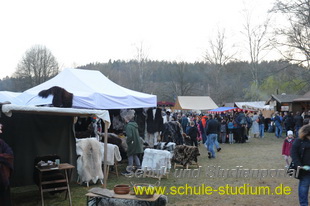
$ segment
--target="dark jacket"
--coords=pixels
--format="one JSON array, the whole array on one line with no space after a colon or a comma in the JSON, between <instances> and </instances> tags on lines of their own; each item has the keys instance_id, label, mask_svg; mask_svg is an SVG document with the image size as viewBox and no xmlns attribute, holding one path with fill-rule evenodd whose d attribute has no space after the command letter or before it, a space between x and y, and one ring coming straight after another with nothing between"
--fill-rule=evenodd
<instances>
[{"instance_id":1,"label":"dark jacket","mask_svg":"<svg viewBox=\"0 0 310 206\"><path fill-rule=\"evenodd\" d=\"M279 115L274 115L276 116L271 119L273 122L274 120L275 126L280 126L282 122L281 117Z\"/></svg>"},{"instance_id":2,"label":"dark jacket","mask_svg":"<svg viewBox=\"0 0 310 206\"><path fill-rule=\"evenodd\" d=\"M139 135L138 130L138 126L136 122L131 121L125 126L126 130L127 139L126 140L127 146L128 144L127 155L130 156L136 154L143 153L143 150L142 141Z\"/></svg>"},{"instance_id":3,"label":"dark jacket","mask_svg":"<svg viewBox=\"0 0 310 206\"><path fill-rule=\"evenodd\" d=\"M310 166L310 141L307 139L303 140L298 138L299 139L295 139L291 149L291 153L292 161L296 164L297 168L299 166L303 166L307 165ZM310 175L310 172L308 171L300 170L301 174L300 174L301 176L306 174ZM303 150L304 147L304 152ZM302 154L303 152L303 156ZM301 157L302 155L302 159Z\"/></svg>"},{"instance_id":4,"label":"dark jacket","mask_svg":"<svg viewBox=\"0 0 310 206\"><path fill-rule=\"evenodd\" d=\"M237 125L238 128L240 128L245 125L247 124L246 119L246 117L244 113L242 112L240 112L235 119L235 121Z\"/></svg>"},{"instance_id":5,"label":"dark jacket","mask_svg":"<svg viewBox=\"0 0 310 206\"><path fill-rule=\"evenodd\" d=\"M199 137L199 133L197 127L193 126L194 127L190 127L188 131L188 137L189 135L192 140L193 138L193 140L197 138L198 135Z\"/></svg>"},{"instance_id":6,"label":"dark jacket","mask_svg":"<svg viewBox=\"0 0 310 206\"><path fill-rule=\"evenodd\" d=\"M208 121L207 124L206 134L208 135L211 134L218 134L220 131L220 126L219 122L215 119L212 119Z\"/></svg>"},{"instance_id":7,"label":"dark jacket","mask_svg":"<svg viewBox=\"0 0 310 206\"><path fill-rule=\"evenodd\" d=\"M295 115L294 118L294 122L295 126L296 126L300 127L303 126L303 117L300 115Z\"/></svg>"},{"instance_id":8,"label":"dark jacket","mask_svg":"<svg viewBox=\"0 0 310 206\"><path fill-rule=\"evenodd\" d=\"M265 120L264 116L260 114L258 118L258 124L264 124Z\"/></svg>"},{"instance_id":9,"label":"dark jacket","mask_svg":"<svg viewBox=\"0 0 310 206\"><path fill-rule=\"evenodd\" d=\"M294 128L294 119L292 115L291 114L287 114L283 119L284 123L287 128Z\"/></svg>"}]
</instances>

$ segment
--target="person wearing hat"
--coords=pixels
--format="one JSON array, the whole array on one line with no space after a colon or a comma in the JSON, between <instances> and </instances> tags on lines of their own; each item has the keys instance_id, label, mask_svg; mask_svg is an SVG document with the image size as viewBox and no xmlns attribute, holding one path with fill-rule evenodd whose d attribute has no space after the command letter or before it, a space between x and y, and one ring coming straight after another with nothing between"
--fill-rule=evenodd
<instances>
[{"instance_id":1,"label":"person wearing hat","mask_svg":"<svg viewBox=\"0 0 310 206\"><path fill-rule=\"evenodd\" d=\"M122 111L121 115L126 123L125 127L126 135L126 142L128 147L127 150L128 161L128 165L125 172L122 172L123 175L132 175L133 171L134 161L137 169L141 169L141 163L139 158L138 155L143 153L143 143L139 135L138 128L138 124L134 121L135 111L133 110L129 110L127 111Z\"/></svg>"},{"instance_id":2,"label":"person wearing hat","mask_svg":"<svg viewBox=\"0 0 310 206\"><path fill-rule=\"evenodd\" d=\"M286 162L286 166L284 167L288 168L289 166L290 153L292 145L294 141L293 131L289 130L287 133L287 137L285 139L283 143L282 150L282 155L283 155Z\"/></svg>"},{"instance_id":3,"label":"person wearing hat","mask_svg":"<svg viewBox=\"0 0 310 206\"><path fill-rule=\"evenodd\" d=\"M168 122L173 121L173 118L171 114L171 109L167 109L166 113L163 118L163 123L167 123Z\"/></svg>"}]
</instances>

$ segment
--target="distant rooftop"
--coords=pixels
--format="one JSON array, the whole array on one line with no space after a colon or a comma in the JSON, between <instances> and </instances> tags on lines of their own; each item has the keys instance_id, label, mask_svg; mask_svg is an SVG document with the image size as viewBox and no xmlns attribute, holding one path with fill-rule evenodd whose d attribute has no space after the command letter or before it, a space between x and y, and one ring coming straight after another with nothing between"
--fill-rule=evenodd
<instances>
[{"instance_id":1,"label":"distant rooftop","mask_svg":"<svg viewBox=\"0 0 310 206\"><path fill-rule=\"evenodd\" d=\"M294 100L302 97L302 95L290 94L282 94L280 95L271 95L271 97L267 102L268 105L269 103L272 99L273 99L280 103L286 103L293 102Z\"/></svg>"}]
</instances>

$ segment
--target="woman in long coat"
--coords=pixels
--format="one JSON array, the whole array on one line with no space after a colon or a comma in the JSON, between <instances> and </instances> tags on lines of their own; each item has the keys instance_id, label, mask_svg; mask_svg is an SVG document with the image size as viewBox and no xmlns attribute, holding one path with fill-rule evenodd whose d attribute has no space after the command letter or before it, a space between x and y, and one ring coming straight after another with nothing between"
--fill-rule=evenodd
<instances>
[{"instance_id":1,"label":"woman in long coat","mask_svg":"<svg viewBox=\"0 0 310 206\"><path fill-rule=\"evenodd\" d=\"M252 123L253 121L251 129L253 131L251 131L254 137L258 137L259 135L259 130L258 117L259 117L256 112L255 112L252 118Z\"/></svg>"},{"instance_id":2,"label":"woman in long coat","mask_svg":"<svg viewBox=\"0 0 310 206\"><path fill-rule=\"evenodd\" d=\"M127 115L123 117L126 123L125 127L126 135L127 137L126 142L128 146L127 150L128 162L128 166L126 170L126 173L131 173L133 166L134 161L137 168L138 169L142 168L141 167L140 158L139 160L138 154L144 153L143 152L143 144L138 131L138 124L133 120L134 116L134 110L129 110Z\"/></svg>"}]
</instances>

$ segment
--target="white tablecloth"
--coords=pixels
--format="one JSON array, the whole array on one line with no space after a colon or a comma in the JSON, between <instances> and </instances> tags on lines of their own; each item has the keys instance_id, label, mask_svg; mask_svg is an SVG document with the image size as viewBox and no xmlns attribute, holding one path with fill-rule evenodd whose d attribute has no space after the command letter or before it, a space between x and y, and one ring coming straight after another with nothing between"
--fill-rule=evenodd
<instances>
[{"instance_id":1,"label":"white tablecloth","mask_svg":"<svg viewBox=\"0 0 310 206\"><path fill-rule=\"evenodd\" d=\"M171 162L172 154L168 151L164 150L150 149L145 149L142 163L142 169L150 169L154 170L154 173L163 175L170 171L171 167Z\"/></svg>"}]
</instances>

